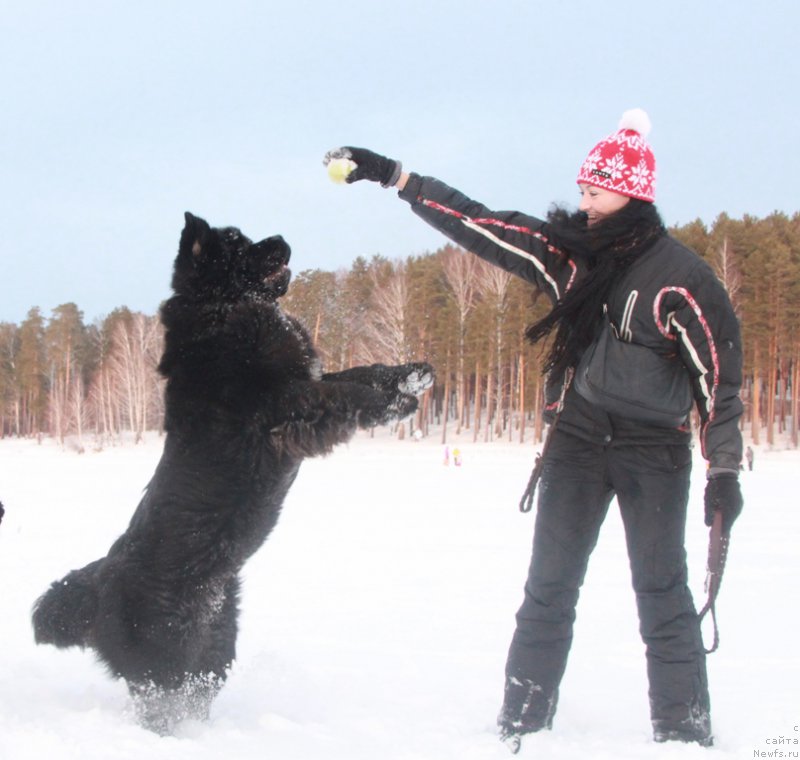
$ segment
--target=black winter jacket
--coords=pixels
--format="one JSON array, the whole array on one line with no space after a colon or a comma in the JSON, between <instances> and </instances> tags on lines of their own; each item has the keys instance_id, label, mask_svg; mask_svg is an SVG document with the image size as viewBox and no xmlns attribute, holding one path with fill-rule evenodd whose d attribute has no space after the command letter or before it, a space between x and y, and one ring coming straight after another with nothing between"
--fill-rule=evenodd
<instances>
[{"instance_id":1,"label":"black winter jacket","mask_svg":"<svg viewBox=\"0 0 800 760\"><path fill-rule=\"evenodd\" d=\"M738 471L743 450L738 424L743 409L739 396L742 369L740 329L728 297L712 269L698 256L665 233L629 269L614 288L607 304L609 318L626 340L642 345L666 357L679 357L691 379L696 407L700 417L700 443L712 471ZM534 284L555 303L585 274L584 264L558 248L545 221L514 211L493 211L434 178L411 174L399 197L409 202L417 215L463 247L487 261ZM691 435L688 423L678 428L663 428L607 414L568 387L558 427L593 442L607 445L688 443ZM547 394L548 408L554 408L561 394L563 378L549 378Z\"/></svg>"}]
</instances>

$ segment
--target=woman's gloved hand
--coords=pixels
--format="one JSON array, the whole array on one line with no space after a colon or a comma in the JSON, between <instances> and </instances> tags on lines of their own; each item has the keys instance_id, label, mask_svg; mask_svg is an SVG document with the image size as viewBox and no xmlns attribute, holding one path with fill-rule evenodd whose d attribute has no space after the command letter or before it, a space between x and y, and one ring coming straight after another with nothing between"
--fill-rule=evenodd
<instances>
[{"instance_id":1,"label":"woman's gloved hand","mask_svg":"<svg viewBox=\"0 0 800 760\"><path fill-rule=\"evenodd\" d=\"M728 535L734 522L742 511L743 501L738 476L734 473L722 473L715 476L707 481L704 498L705 516L705 525L712 526L714 514L717 510L722 512L722 528L723 534Z\"/></svg>"},{"instance_id":2,"label":"woman's gloved hand","mask_svg":"<svg viewBox=\"0 0 800 760\"><path fill-rule=\"evenodd\" d=\"M395 186L401 174L402 166L401 162L386 157L366 149L348 146L344 146L327 152L322 163L327 167L333 161L342 159L352 161L356 166L344 177L347 184L362 180L378 182L385 188Z\"/></svg>"}]
</instances>

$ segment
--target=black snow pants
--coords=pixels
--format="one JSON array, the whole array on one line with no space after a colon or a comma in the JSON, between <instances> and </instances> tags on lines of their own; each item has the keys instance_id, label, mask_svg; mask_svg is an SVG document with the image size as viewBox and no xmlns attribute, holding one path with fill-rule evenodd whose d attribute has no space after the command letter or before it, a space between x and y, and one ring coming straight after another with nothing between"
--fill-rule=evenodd
<instances>
[{"instance_id":1,"label":"black snow pants","mask_svg":"<svg viewBox=\"0 0 800 760\"><path fill-rule=\"evenodd\" d=\"M550 442L540 485L531 564L507 662L505 698L499 721L504 731L523 733L550 727L572 639L576 605L589 560L611 500L616 495L623 521L642 638L646 646L651 715L656 735L673 733L691 740L710 736L709 700L704 652L698 619L688 585L684 538L692 453L687 445L601 447L556 429Z\"/></svg>"}]
</instances>

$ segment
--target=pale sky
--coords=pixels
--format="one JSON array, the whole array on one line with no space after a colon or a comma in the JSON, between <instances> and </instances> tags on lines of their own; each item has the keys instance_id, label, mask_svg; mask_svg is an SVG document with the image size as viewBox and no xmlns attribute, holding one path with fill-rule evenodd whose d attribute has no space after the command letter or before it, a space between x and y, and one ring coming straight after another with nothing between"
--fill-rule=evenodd
<instances>
[{"instance_id":1,"label":"pale sky","mask_svg":"<svg viewBox=\"0 0 800 760\"><path fill-rule=\"evenodd\" d=\"M438 177L491 207L544 215L553 201L577 205L577 169L594 144L614 130L623 111L642 106L654 124L649 138L658 162L657 204L668 225L700 219L710 225L722 211L736 217L800 211L798 136L800 121L800 4L795 0L662 0L658 2L540 0L266 1L105 0L0 0L0 321L22 322L30 308L38 305L46 316L61 303L75 302L89 322L122 305L152 314L169 294L170 271L186 209L218 226L233 225L255 240L280 232L292 247L292 270L348 268L356 256L400 258L435 250L446 241L412 214L396 194L369 183L338 187L329 181L321 162L326 149L345 144L363 146L402 160L405 168Z\"/></svg>"}]
</instances>

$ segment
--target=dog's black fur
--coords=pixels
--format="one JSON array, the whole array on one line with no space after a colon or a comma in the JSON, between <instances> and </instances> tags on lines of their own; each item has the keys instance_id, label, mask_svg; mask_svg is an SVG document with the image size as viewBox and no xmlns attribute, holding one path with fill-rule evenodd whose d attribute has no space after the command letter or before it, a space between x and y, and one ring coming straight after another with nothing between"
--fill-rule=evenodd
<instances>
[{"instance_id":1,"label":"dog's black fur","mask_svg":"<svg viewBox=\"0 0 800 760\"><path fill-rule=\"evenodd\" d=\"M34 606L33 620L36 642L92 648L115 676L126 679L144 726L166 734L184 717L204 718L234 659L238 609L239 571L275 526L283 502L304 457L326 454L337 444L348 440L358 427L367 428L406 416L417 408L415 395L432 383L432 368L423 363L391 367L376 365L323 375L307 333L296 321L281 312L276 300L288 290L290 248L279 235L254 244L235 228L216 229L187 212L172 281L174 294L162 307L161 318L165 328L165 349L158 369L166 378L166 437L163 455L126 532L113 544L107 556L56 581Z\"/></svg>"}]
</instances>

